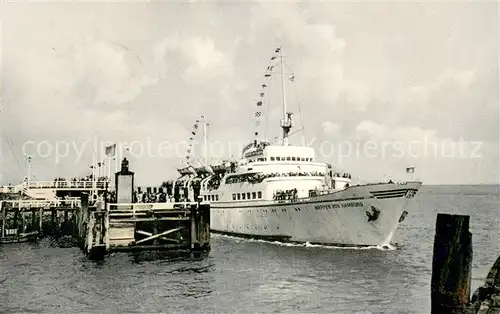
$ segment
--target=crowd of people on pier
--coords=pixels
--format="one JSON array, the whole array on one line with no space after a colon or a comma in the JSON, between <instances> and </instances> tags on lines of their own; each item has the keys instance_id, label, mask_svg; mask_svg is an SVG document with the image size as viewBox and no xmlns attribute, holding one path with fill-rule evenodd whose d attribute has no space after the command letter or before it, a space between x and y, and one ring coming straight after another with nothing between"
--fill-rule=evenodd
<instances>
[{"instance_id":1,"label":"crowd of people on pier","mask_svg":"<svg viewBox=\"0 0 500 314\"><path fill-rule=\"evenodd\" d=\"M154 193L151 191L147 191L135 190L133 193L133 203L159 203L174 202L173 196L170 196L160 189L158 192ZM110 191L107 195L106 201L109 203L116 203L116 195L115 191Z\"/></svg>"},{"instance_id":2,"label":"crowd of people on pier","mask_svg":"<svg viewBox=\"0 0 500 314\"><path fill-rule=\"evenodd\" d=\"M63 188L70 187L82 188L86 188L90 186L91 182L94 182L93 176L91 174L89 175L77 178L76 177L69 179L58 177L54 178L53 182L55 187ZM104 182L108 182L108 178L104 176L103 176L96 178L96 180L95 180L99 186L103 186Z\"/></svg>"},{"instance_id":3,"label":"crowd of people on pier","mask_svg":"<svg viewBox=\"0 0 500 314\"><path fill-rule=\"evenodd\" d=\"M342 178L346 178L351 179L351 174L347 173L335 173L334 172L333 177Z\"/></svg>"},{"instance_id":4,"label":"crowd of people on pier","mask_svg":"<svg viewBox=\"0 0 500 314\"><path fill-rule=\"evenodd\" d=\"M157 203L174 202L174 198L173 195L169 195L165 192L163 188L158 188L158 190L157 191L151 190L147 190L145 191L141 189L136 190L133 194L134 196L134 202L137 203Z\"/></svg>"},{"instance_id":5,"label":"crowd of people on pier","mask_svg":"<svg viewBox=\"0 0 500 314\"><path fill-rule=\"evenodd\" d=\"M69 182L87 181L93 181L93 175L91 174L89 175L77 178L75 177L69 180ZM107 181L108 181L108 177L104 176L101 176L96 178L96 181L100 182ZM64 178L57 178L53 181L63 181L68 182L68 180Z\"/></svg>"}]
</instances>

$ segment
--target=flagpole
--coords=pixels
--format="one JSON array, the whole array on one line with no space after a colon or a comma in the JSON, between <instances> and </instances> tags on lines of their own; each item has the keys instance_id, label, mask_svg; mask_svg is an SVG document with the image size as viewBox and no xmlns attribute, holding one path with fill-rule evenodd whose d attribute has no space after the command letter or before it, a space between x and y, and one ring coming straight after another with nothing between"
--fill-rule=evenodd
<instances>
[{"instance_id":1,"label":"flagpole","mask_svg":"<svg viewBox=\"0 0 500 314\"><path fill-rule=\"evenodd\" d=\"M91 165L92 171L92 186L91 191L92 199L93 201L93 197L95 190L95 180L96 170L95 172L96 164L96 149L94 145L93 151L93 155L92 166Z\"/></svg>"},{"instance_id":2,"label":"flagpole","mask_svg":"<svg viewBox=\"0 0 500 314\"><path fill-rule=\"evenodd\" d=\"M116 154L115 163L115 172L118 172L119 168L118 170L118 161L122 154L123 148L121 144L119 147L119 154L117 149L115 152Z\"/></svg>"},{"instance_id":3,"label":"flagpole","mask_svg":"<svg viewBox=\"0 0 500 314\"><path fill-rule=\"evenodd\" d=\"M32 157L28 156L28 171L27 178L28 188L31 181L31 158Z\"/></svg>"},{"instance_id":4,"label":"flagpole","mask_svg":"<svg viewBox=\"0 0 500 314\"><path fill-rule=\"evenodd\" d=\"M108 158L107 163L108 161L107 173L108 181L111 181L111 162L112 158L110 156L106 157Z\"/></svg>"}]
</instances>

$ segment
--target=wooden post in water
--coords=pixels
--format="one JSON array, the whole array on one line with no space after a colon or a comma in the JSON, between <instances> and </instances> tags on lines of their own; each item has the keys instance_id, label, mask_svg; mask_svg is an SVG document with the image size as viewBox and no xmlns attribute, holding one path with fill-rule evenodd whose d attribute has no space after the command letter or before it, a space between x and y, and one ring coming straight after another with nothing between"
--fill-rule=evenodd
<instances>
[{"instance_id":1,"label":"wooden post in water","mask_svg":"<svg viewBox=\"0 0 500 314\"><path fill-rule=\"evenodd\" d=\"M36 208L32 208L31 211L31 225L30 230L31 228L30 232L34 232L36 229Z\"/></svg>"},{"instance_id":2,"label":"wooden post in water","mask_svg":"<svg viewBox=\"0 0 500 314\"><path fill-rule=\"evenodd\" d=\"M197 242L197 238L196 217L196 213L198 205L196 204L190 204L190 209L189 230L189 245L191 252L194 251Z\"/></svg>"},{"instance_id":3,"label":"wooden post in water","mask_svg":"<svg viewBox=\"0 0 500 314\"><path fill-rule=\"evenodd\" d=\"M438 213L436 223L436 230L434 242L431 285L431 314L466 314L470 296L471 269L472 261L472 236L469 230L469 216L444 214Z\"/></svg>"},{"instance_id":4,"label":"wooden post in water","mask_svg":"<svg viewBox=\"0 0 500 314\"><path fill-rule=\"evenodd\" d=\"M56 228L56 221L57 219L56 214L56 210L53 208L52 207L51 214L51 223L52 225L51 228L53 232Z\"/></svg>"},{"instance_id":5,"label":"wooden post in water","mask_svg":"<svg viewBox=\"0 0 500 314\"><path fill-rule=\"evenodd\" d=\"M13 223L13 227L11 228L16 229L16 236L18 233L19 228L18 226L19 214L20 210L18 205L18 207L15 211L14 214Z\"/></svg>"},{"instance_id":6,"label":"wooden post in water","mask_svg":"<svg viewBox=\"0 0 500 314\"><path fill-rule=\"evenodd\" d=\"M22 207L20 211L21 217L21 229L22 231L20 232L25 233L26 231L26 224L25 213L25 209L23 208Z\"/></svg>"},{"instance_id":7,"label":"wooden post in water","mask_svg":"<svg viewBox=\"0 0 500 314\"><path fill-rule=\"evenodd\" d=\"M6 207L2 201L0 201L0 206L2 218L2 230L1 237L4 238L5 236L5 229L6 211Z\"/></svg>"},{"instance_id":8,"label":"wooden post in water","mask_svg":"<svg viewBox=\"0 0 500 314\"><path fill-rule=\"evenodd\" d=\"M40 207L39 210L39 231L40 235L42 234L43 230L43 207Z\"/></svg>"},{"instance_id":9,"label":"wooden post in water","mask_svg":"<svg viewBox=\"0 0 500 314\"><path fill-rule=\"evenodd\" d=\"M65 209L64 212L64 223L63 234L65 235L69 235L70 230L69 225L69 216L68 209Z\"/></svg>"},{"instance_id":10,"label":"wooden post in water","mask_svg":"<svg viewBox=\"0 0 500 314\"><path fill-rule=\"evenodd\" d=\"M202 245L205 250L209 250L210 248L210 206L207 204L200 204L200 209L202 217L202 222L200 227L203 229L203 241Z\"/></svg>"}]
</instances>

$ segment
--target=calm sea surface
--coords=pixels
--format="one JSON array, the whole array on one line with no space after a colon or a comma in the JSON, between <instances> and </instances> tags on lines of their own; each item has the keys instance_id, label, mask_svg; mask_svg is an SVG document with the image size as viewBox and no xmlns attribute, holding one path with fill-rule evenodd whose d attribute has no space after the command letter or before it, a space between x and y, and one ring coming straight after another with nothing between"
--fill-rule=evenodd
<instances>
[{"instance_id":1,"label":"calm sea surface","mask_svg":"<svg viewBox=\"0 0 500 314\"><path fill-rule=\"evenodd\" d=\"M430 313L430 282L435 219L438 212L470 215L474 249L473 290L484 283L485 276L500 252L500 229L499 186L424 186L417 196L409 214L394 239L398 247L394 250L366 249L341 249L318 247L291 246L219 236L212 237L212 250L208 258L200 261L171 261L164 259L146 259L124 253L111 255L102 264L88 261L78 247L66 248L56 247L47 239L38 244L23 244L0 247L0 313L127 313L131 312L154 313Z\"/></svg>"}]
</instances>

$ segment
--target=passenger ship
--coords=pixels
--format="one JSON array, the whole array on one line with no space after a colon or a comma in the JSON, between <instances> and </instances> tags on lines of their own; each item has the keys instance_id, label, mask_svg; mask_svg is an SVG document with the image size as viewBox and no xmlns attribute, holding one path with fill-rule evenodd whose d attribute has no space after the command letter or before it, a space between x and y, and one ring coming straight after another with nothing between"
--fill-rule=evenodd
<instances>
[{"instance_id":1,"label":"passenger ship","mask_svg":"<svg viewBox=\"0 0 500 314\"><path fill-rule=\"evenodd\" d=\"M315 150L311 147L289 145L288 137L292 126L291 113L287 113L284 84L283 55L279 47L274 58L280 59L283 100L283 116L280 124L282 131L281 144L272 144L266 141L254 140L243 149L241 158L237 161L228 161L215 165L203 165L197 168L190 164L177 171L187 179L185 182L191 197L197 196L211 203L211 228L213 232L236 236L275 241L343 246L388 246L399 224L407 214L406 209L409 203L421 186L421 182L391 183L352 185L350 174L341 173L329 164L316 159Z\"/></svg>"}]
</instances>

